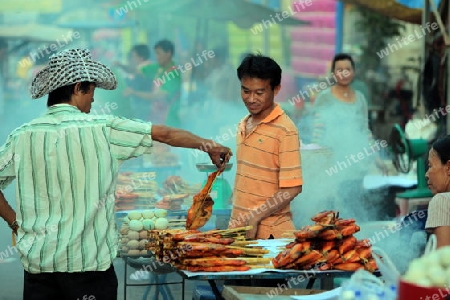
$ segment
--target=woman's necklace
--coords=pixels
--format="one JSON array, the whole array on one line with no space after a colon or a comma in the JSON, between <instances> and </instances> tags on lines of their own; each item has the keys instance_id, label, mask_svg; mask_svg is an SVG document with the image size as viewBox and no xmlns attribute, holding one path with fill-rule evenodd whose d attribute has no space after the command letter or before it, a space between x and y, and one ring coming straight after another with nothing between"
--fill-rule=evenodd
<instances>
[{"instance_id":1,"label":"woman's necklace","mask_svg":"<svg viewBox=\"0 0 450 300\"><path fill-rule=\"evenodd\" d=\"M351 91L348 90L348 91L343 92L339 91L335 86L335 90L337 94L341 94L344 98L349 98L351 95Z\"/></svg>"}]
</instances>

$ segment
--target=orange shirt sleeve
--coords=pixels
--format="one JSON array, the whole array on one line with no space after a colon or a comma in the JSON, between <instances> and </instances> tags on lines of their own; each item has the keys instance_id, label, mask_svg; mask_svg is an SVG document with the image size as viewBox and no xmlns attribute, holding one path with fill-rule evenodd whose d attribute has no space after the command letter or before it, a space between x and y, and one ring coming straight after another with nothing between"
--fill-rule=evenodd
<instances>
[{"instance_id":1,"label":"orange shirt sleeve","mask_svg":"<svg viewBox=\"0 0 450 300\"><path fill-rule=\"evenodd\" d=\"M282 138L279 149L279 162L280 166L279 179L279 188L286 188L299 186L303 184L301 162L300 145L299 136L297 131L290 131Z\"/></svg>"}]
</instances>

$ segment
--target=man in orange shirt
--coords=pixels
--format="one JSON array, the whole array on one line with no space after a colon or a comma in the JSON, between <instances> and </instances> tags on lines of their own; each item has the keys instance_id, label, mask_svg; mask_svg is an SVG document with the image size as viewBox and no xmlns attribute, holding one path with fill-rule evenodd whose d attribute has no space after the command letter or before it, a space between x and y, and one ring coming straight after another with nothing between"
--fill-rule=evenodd
<instances>
[{"instance_id":1,"label":"man in orange shirt","mask_svg":"<svg viewBox=\"0 0 450 300\"><path fill-rule=\"evenodd\" d=\"M290 203L302 190L302 176L299 135L295 125L274 100L281 87L281 67L272 59L259 54L246 56L237 70L237 74L241 84L241 97L250 114L243 119L239 125L237 136L237 170L233 195L233 207L229 227L232 228L250 225L254 228L246 233L248 239L258 239L281 238L284 231L295 230L290 209Z\"/></svg>"}]
</instances>

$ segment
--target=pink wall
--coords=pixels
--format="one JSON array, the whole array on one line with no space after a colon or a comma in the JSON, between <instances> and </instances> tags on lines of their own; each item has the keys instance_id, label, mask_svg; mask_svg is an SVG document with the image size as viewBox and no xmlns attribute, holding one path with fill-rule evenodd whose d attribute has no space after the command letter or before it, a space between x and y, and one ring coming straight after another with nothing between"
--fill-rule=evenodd
<instances>
[{"instance_id":1,"label":"pink wall","mask_svg":"<svg viewBox=\"0 0 450 300\"><path fill-rule=\"evenodd\" d=\"M334 54L335 50L336 28L336 9L337 5L335 0L312 0L312 5L302 7L298 0L292 2L292 9L297 12L294 16L311 23L305 26L301 26L292 30L291 35L291 52L292 58L291 60L292 68L299 76L304 75L311 77L323 77L328 71L328 65Z\"/></svg>"}]
</instances>

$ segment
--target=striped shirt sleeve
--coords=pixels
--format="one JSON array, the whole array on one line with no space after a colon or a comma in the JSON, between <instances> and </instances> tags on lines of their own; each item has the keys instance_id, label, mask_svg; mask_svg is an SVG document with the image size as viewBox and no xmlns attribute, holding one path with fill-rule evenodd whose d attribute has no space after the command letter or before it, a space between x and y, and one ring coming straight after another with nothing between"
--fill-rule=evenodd
<instances>
[{"instance_id":1,"label":"striped shirt sleeve","mask_svg":"<svg viewBox=\"0 0 450 300\"><path fill-rule=\"evenodd\" d=\"M450 226L450 198L444 194L436 194L432 199L429 204L428 209L428 216L425 228L428 229L433 229L437 227L444 226Z\"/></svg>"},{"instance_id":2,"label":"striped shirt sleeve","mask_svg":"<svg viewBox=\"0 0 450 300\"><path fill-rule=\"evenodd\" d=\"M289 131L281 140L279 151L279 161L280 165L279 180L279 188L286 188L299 186L303 184L302 175L301 163L300 144L299 139L298 132L294 131Z\"/></svg>"},{"instance_id":3,"label":"striped shirt sleeve","mask_svg":"<svg viewBox=\"0 0 450 300\"><path fill-rule=\"evenodd\" d=\"M4 189L14 180L15 176L15 162L19 157L14 152L14 148L13 139L11 135L7 141L0 149L0 190Z\"/></svg>"},{"instance_id":4,"label":"striped shirt sleeve","mask_svg":"<svg viewBox=\"0 0 450 300\"><path fill-rule=\"evenodd\" d=\"M144 154L151 154L152 140L151 133L152 123L136 120L131 120L119 117L113 117L108 124L109 130L109 142L111 146L111 154L118 160L126 160L131 158L138 157Z\"/></svg>"}]
</instances>

